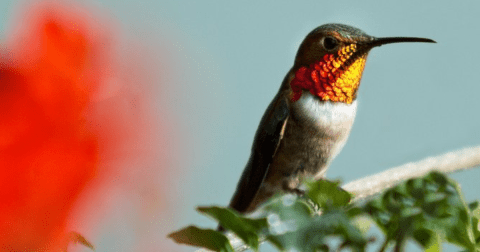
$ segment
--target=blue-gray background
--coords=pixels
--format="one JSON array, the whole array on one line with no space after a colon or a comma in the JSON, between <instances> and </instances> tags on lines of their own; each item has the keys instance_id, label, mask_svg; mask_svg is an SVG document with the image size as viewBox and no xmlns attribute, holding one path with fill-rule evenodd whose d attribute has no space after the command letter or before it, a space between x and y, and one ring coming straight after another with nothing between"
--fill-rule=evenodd
<instances>
[{"instance_id":1,"label":"blue-gray background","mask_svg":"<svg viewBox=\"0 0 480 252\"><path fill-rule=\"evenodd\" d=\"M162 95L176 114L179 121L175 127L187 137L182 157L178 162L182 174L170 189L172 196L181 207L158 224L160 236L190 224L195 224L205 227L215 227L213 222L195 212L195 206L212 204L225 205L229 202L250 152L253 136L263 112L277 91L284 76L291 66L298 46L306 34L319 25L332 22L344 23L355 26L374 36L415 36L435 39L437 44L396 44L374 49L369 56L360 88L357 118L346 146L330 167L327 176L331 178L340 178L346 182L395 166L452 150L480 144L479 124L480 92L479 78L480 4L475 1L400 1L394 3L382 1L134 1L101 0L88 2L107 10L120 21L123 28L131 33L148 30L160 38L170 38L157 45L170 48L175 56L175 77L169 85L176 87L164 91L168 95ZM468 201L480 198L479 187L480 169L458 173L453 175L462 185ZM93 238L94 243L99 244L97 251L129 251L136 238L120 232L110 243L101 241L101 237ZM6 23L11 17L15 1L3 0L0 4L0 38L4 38ZM193 251L192 247L178 247L182 251ZM262 251L272 251L268 245L262 247ZM450 246L447 251L458 250ZM120 218L113 223L123 223Z\"/></svg>"}]
</instances>

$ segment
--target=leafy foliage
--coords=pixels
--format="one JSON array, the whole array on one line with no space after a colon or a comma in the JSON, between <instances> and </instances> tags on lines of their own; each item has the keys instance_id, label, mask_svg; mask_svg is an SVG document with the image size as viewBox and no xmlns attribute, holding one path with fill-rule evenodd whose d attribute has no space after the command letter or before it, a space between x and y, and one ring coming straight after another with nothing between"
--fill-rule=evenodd
<instances>
[{"instance_id":1,"label":"leafy foliage","mask_svg":"<svg viewBox=\"0 0 480 252\"><path fill-rule=\"evenodd\" d=\"M309 198L321 208L325 209L331 206L336 207L346 206L350 201L352 199L352 195L348 192L344 190L339 187L340 183L339 181L331 182L326 182L308 181L304 184L308 187L306 193Z\"/></svg>"},{"instance_id":2,"label":"leafy foliage","mask_svg":"<svg viewBox=\"0 0 480 252\"><path fill-rule=\"evenodd\" d=\"M352 251L365 251L367 245L374 240L367 234L373 223L382 231L385 236L377 240L383 241L380 252L393 245L395 251L402 251L407 240L414 240L426 251L441 251L441 242L449 242L469 251L480 251L480 205L477 201L467 205L462 195L458 184L444 175L433 171L425 177L408 180L388 190L361 206L349 205L352 195L340 188L339 183L324 180L305 183L307 189L304 197L288 194L275 196L257 212L255 218L243 217L231 209L218 207L198 207L198 211L216 220L224 227L234 233L255 251L258 251L259 239L264 239L283 251L333 251L348 248ZM217 251L234 251L224 233L209 229L202 229L191 226L168 235L178 243L208 248ZM333 246L331 242L332 238L339 240L339 245Z\"/></svg>"},{"instance_id":3,"label":"leafy foliage","mask_svg":"<svg viewBox=\"0 0 480 252\"><path fill-rule=\"evenodd\" d=\"M415 240L426 249L432 244L434 244L437 234L441 239L462 247L470 251L476 251L476 243L474 235L471 212L463 198L458 184L439 173L434 172L422 178L412 179L386 191L383 195L368 203L365 207L365 211L371 215L386 235L386 242L395 241L399 247L403 243L405 239L411 238Z\"/></svg>"}]
</instances>

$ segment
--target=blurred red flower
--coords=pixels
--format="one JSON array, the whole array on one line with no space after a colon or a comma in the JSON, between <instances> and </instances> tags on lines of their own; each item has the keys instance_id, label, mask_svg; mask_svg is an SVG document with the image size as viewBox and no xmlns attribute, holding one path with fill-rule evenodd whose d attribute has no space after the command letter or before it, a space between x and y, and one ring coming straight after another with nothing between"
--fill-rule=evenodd
<instances>
[{"instance_id":1,"label":"blurred red flower","mask_svg":"<svg viewBox=\"0 0 480 252\"><path fill-rule=\"evenodd\" d=\"M75 5L45 2L29 8L2 48L0 62L0 251L26 251L49 250L55 247L68 230L65 230L68 215L81 191L99 172L101 157L128 135L128 129L112 120L112 115L105 111L101 113L93 101L111 96L112 88L106 90L101 86L113 81L117 72L112 55L111 30L113 26L107 22L98 22L90 16L90 11ZM102 120L102 113L106 116ZM119 90L114 87L114 92Z\"/></svg>"}]
</instances>

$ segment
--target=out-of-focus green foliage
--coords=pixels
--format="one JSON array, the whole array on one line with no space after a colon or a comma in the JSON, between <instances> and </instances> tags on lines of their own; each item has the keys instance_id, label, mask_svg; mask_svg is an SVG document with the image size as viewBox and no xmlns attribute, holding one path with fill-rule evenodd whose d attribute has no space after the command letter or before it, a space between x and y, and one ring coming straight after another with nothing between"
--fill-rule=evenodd
<instances>
[{"instance_id":1,"label":"out-of-focus green foliage","mask_svg":"<svg viewBox=\"0 0 480 252\"><path fill-rule=\"evenodd\" d=\"M339 183L324 180L306 183L305 198L290 194L276 196L266 203L253 219L244 217L230 209L218 207L199 207L198 211L209 216L217 221L224 227L234 233L255 251L258 251L258 239L262 237L282 251L334 251L348 248L352 251L365 251L368 244L374 241L368 235L368 231L373 224L383 231L384 237L376 237L377 241L384 242L379 251L383 251L392 246L397 251L402 251L407 240L414 240L426 251L441 251L441 244L445 242L452 243L468 251L480 251L480 233L479 229L480 209L478 202L467 204L463 198L458 183L435 171L424 177L408 180L388 190L360 206L349 205L352 196L339 187ZM178 243L202 247L217 251L232 251L232 247L223 233L210 229L202 229L192 226L168 235ZM328 242L333 238L340 242L335 246ZM320 215L313 209L320 209Z\"/></svg>"}]
</instances>

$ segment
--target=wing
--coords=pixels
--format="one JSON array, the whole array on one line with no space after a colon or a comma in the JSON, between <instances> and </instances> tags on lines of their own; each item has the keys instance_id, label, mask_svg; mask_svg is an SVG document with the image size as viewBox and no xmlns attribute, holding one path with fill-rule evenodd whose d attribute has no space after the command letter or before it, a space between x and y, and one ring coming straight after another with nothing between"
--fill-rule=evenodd
<instances>
[{"instance_id":1,"label":"wing","mask_svg":"<svg viewBox=\"0 0 480 252\"><path fill-rule=\"evenodd\" d=\"M288 119L290 109L286 98L279 92L272 102L271 102L261 120L260 125L255 135L251 155L239 182L235 193L230 203L230 207L240 212L245 212L253 200L261 185L268 171L269 166L283 136L284 128Z\"/></svg>"}]
</instances>

